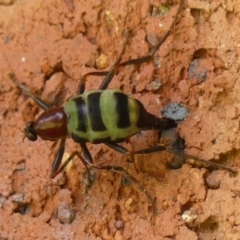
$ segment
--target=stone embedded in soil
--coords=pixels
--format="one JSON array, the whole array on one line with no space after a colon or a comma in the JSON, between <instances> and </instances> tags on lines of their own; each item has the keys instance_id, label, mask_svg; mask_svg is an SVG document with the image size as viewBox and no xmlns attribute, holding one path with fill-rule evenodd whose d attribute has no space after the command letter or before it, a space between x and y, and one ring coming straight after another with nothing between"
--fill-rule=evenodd
<instances>
[{"instance_id":1,"label":"stone embedded in soil","mask_svg":"<svg viewBox=\"0 0 240 240\"><path fill-rule=\"evenodd\" d=\"M197 215L194 211L188 210L184 212L181 217L182 217L183 221L185 222L190 226L194 226L194 222L196 221L198 216Z\"/></svg>"},{"instance_id":2,"label":"stone embedded in soil","mask_svg":"<svg viewBox=\"0 0 240 240\"><path fill-rule=\"evenodd\" d=\"M15 193L15 194L11 196L11 200L16 203L22 203L20 204L26 203L27 199L26 200L26 195L23 193Z\"/></svg>"},{"instance_id":3,"label":"stone embedded in soil","mask_svg":"<svg viewBox=\"0 0 240 240\"><path fill-rule=\"evenodd\" d=\"M185 119L188 116L189 112L184 106L178 103L169 103L162 109L162 113L164 117L164 118L171 119L177 121L181 121Z\"/></svg>"},{"instance_id":4,"label":"stone embedded in soil","mask_svg":"<svg viewBox=\"0 0 240 240\"><path fill-rule=\"evenodd\" d=\"M59 178L58 177L56 181L57 185L62 186L64 186L66 184L67 180L67 178L65 174L61 175Z\"/></svg>"},{"instance_id":5,"label":"stone embedded in soil","mask_svg":"<svg viewBox=\"0 0 240 240\"><path fill-rule=\"evenodd\" d=\"M128 198L125 202L125 207L128 212L128 213L132 213L136 211L137 203L133 198Z\"/></svg>"},{"instance_id":6,"label":"stone embedded in soil","mask_svg":"<svg viewBox=\"0 0 240 240\"><path fill-rule=\"evenodd\" d=\"M14 212L19 213L23 215L24 215L29 212L30 208L29 200L26 195L27 194L21 193L16 193L11 196L11 200L14 204L15 205L14 210Z\"/></svg>"},{"instance_id":7,"label":"stone embedded in soil","mask_svg":"<svg viewBox=\"0 0 240 240\"><path fill-rule=\"evenodd\" d=\"M51 106L56 105L54 106L58 106L62 105L64 97L66 92L64 88L64 83L67 79L67 75L62 72L58 72L54 74L53 74L49 80L47 81L46 81L45 85L41 98L47 103Z\"/></svg>"},{"instance_id":8,"label":"stone embedded in soil","mask_svg":"<svg viewBox=\"0 0 240 240\"><path fill-rule=\"evenodd\" d=\"M75 210L72 201L73 201L72 199L71 192L67 189L62 189L58 192L57 209L57 216L60 222L64 224L68 224L72 223L75 218Z\"/></svg>"},{"instance_id":9,"label":"stone embedded in soil","mask_svg":"<svg viewBox=\"0 0 240 240\"><path fill-rule=\"evenodd\" d=\"M219 173L219 171L214 171L208 175L205 181L209 188L214 189L218 189L220 187L221 181Z\"/></svg>"},{"instance_id":10,"label":"stone embedded in soil","mask_svg":"<svg viewBox=\"0 0 240 240\"><path fill-rule=\"evenodd\" d=\"M58 208L57 215L60 222L64 224L68 224L72 223L75 218L75 213L74 209L70 206L59 206Z\"/></svg>"},{"instance_id":11,"label":"stone embedded in soil","mask_svg":"<svg viewBox=\"0 0 240 240\"><path fill-rule=\"evenodd\" d=\"M103 54L101 54L96 60L95 65L96 63L96 67L99 71L100 70L107 68L109 65L109 60L107 55Z\"/></svg>"},{"instance_id":12,"label":"stone embedded in soil","mask_svg":"<svg viewBox=\"0 0 240 240\"><path fill-rule=\"evenodd\" d=\"M159 79L155 79L155 80L151 82L151 86L152 90L159 90L161 88L162 84L161 80Z\"/></svg>"},{"instance_id":13,"label":"stone embedded in soil","mask_svg":"<svg viewBox=\"0 0 240 240\"><path fill-rule=\"evenodd\" d=\"M196 79L198 84L206 80L207 78L207 69L206 71L205 67L201 66L198 59L196 59L192 61L189 67L189 78L192 79Z\"/></svg>"},{"instance_id":14,"label":"stone embedded in soil","mask_svg":"<svg viewBox=\"0 0 240 240\"><path fill-rule=\"evenodd\" d=\"M117 220L114 225L115 225L116 229L118 229L118 230L123 228L124 226L124 222L121 220Z\"/></svg>"}]
</instances>

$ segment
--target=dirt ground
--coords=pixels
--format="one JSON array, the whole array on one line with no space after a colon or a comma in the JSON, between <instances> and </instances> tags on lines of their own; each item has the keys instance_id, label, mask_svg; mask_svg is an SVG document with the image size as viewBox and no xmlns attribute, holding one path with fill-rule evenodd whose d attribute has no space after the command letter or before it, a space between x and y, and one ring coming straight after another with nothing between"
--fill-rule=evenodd
<instances>
[{"instance_id":1,"label":"dirt ground","mask_svg":"<svg viewBox=\"0 0 240 240\"><path fill-rule=\"evenodd\" d=\"M85 168L79 159L75 159L65 174L59 174L54 180L48 177L58 144L41 140L34 142L24 139L22 131L28 121L33 120L42 112L31 99L27 98L9 79L8 74L13 72L18 79L50 105L60 105L77 92L78 79L85 73L98 70L109 69L116 59L124 40L124 30L128 28L132 32L122 61L146 55L151 47L169 28L178 7L178 1L159 0L96 0L58 0L38 1L16 0L0 0L0 153L1 158L0 177L0 239L16 240L21 239L113 239L117 240L138 239L177 239L215 239L219 240L240 239L240 175L235 176L224 170L216 170L185 164L179 170L173 170L168 167L166 162L174 156L168 153L159 153L135 156L135 164L127 161L127 157L102 145L88 145L95 162L122 166L136 178L155 200L156 212L152 214L150 201L139 187L123 175L115 172L95 170L96 176L93 184L87 191ZM189 111L189 117L178 125L178 130L186 145L185 152L208 160L212 160L238 170L240 166L240 123L240 83L238 79L240 63L240 30L239 26L240 4L238 0L186 0L171 34L156 53L153 60L139 67L128 66L120 70L110 84L110 88L118 88L140 100L148 111L160 117L162 108L170 102L182 103ZM123 145L129 149L139 149L159 143L158 134L150 131L139 134ZM97 89L103 77L89 77L86 89ZM69 138L66 148L67 154L81 148Z\"/></svg>"}]
</instances>

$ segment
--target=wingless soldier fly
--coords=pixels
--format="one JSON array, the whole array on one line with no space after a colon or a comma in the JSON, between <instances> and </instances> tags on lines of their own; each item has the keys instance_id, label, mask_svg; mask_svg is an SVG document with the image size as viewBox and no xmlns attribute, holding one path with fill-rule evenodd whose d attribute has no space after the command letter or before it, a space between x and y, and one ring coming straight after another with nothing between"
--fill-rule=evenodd
<instances>
[{"instance_id":1,"label":"wingless soldier fly","mask_svg":"<svg viewBox=\"0 0 240 240\"><path fill-rule=\"evenodd\" d=\"M60 140L60 144L51 169L50 177L53 178L64 169L71 160L77 155L86 167L90 167L102 169L109 169L118 171L122 171L129 176L148 195L145 190L138 184L137 180L127 173L123 168L116 166L101 166L93 165L93 159L86 145L87 142L95 144L103 143L111 148L128 156L132 154L145 154L164 150L186 158L192 158L196 160L212 166L234 172L234 170L216 163L205 161L178 151L162 146L157 146L135 152L131 152L120 145L118 143L133 135L138 133L142 130L157 130L161 131L177 126L173 120L159 118L147 112L140 101L130 97L118 89L106 89L113 78L116 71L121 67L129 65L138 65L151 60L161 45L170 34L173 27L176 23L177 17L181 9L183 0L181 0L176 14L170 28L163 37L151 50L149 55L136 59L134 59L121 63L121 59L126 47L128 36L126 36L121 52L118 58L109 71L87 73L80 79L77 94L69 99L63 106L54 107L50 107L17 80L13 73L10 77L26 95L32 98L38 106L45 110L35 121L29 121L23 131L25 136L31 141L36 141L38 136L43 139L53 141ZM71 138L76 142L80 144L84 157L84 159L79 152L74 151L60 167L65 149L65 142L67 138ZM85 83L89 75L102 76L106 76L98 90L85 91Z\"/></svg>"}]
</instances>

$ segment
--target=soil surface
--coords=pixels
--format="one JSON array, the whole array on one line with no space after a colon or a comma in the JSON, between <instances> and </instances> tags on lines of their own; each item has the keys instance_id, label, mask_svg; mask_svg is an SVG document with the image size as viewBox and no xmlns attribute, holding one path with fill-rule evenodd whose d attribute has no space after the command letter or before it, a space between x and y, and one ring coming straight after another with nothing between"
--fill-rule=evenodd
<instances>
[{"instance_id":1,"label":"soil surface","mask_svg":"<svg viewBox=\"0 0 240 240\"><path fill-rule=\"evenodd\" d=\"M82 75L91 71L107 70L112 66L120 51L124 40L124 29L130 29L130 36L122 61L147 55L151 48L169 29L178 8L179 1L135 0L110 0L50 0L46 1L8 0L0 0L0 150L1 156L0 179L0 239L16 240L41 239L113 239L117 240L140 239L192 239L240 239L240 175L234 176L225 170L210 169L200 166L185 164L180 169L171 170L166 163L174 156L165 152L135 156L135 164L129 161L127 157L101 144L88 146L96 164L113 165L121 166L139 181L137 185L122 173L110 171L96 170L93 184L88 188L84 165L78 158L74 159L66 171L53 179L49 178L52 162L58 147L57 143L39 139L35 143L25 139L22 131L28 121L34 120L43 111L8 78L9 73L14 73L19 81L29 87L31 91L51 106L64 104L70 96L76 94L79 80ZM240 81L238 81L240 61L240 30L239 26L240 4L238 0L189 0L184 2L177 21L170 35L156 53L153 60L140 66L127 66L119 70L108 88L118 88L141 101L148 111L160 117L163 107L172 102L180 103L189 110L189 116L183 121L178 123L178 132L185 141L185 152L206 160L212 160L238 170L240 166L240 103ZM132 151L159 144L158 132L146 131L133 137L122 145ZM90 76L85 89L97 89L104 77ZM75 150L80 150L79 145L68 139L65 158ZM153 214L151 204L145 193L139 189L139 183L154 200L156 209Z\"/></svg>"}]
</instances>

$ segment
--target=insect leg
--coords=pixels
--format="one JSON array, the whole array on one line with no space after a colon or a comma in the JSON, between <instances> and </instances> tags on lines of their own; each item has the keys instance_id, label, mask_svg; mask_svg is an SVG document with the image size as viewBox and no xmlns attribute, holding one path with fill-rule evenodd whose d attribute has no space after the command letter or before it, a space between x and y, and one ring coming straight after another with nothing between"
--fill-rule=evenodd
<instances>
[{"instance_id":1,"label":"insect leg","mask_svg":"<svg viewBox=\"0 0 240 240\"><path fill-rule=\"evenodd\" d=\"M166 147L164 146L157 146L157 150L149 148L142 150L134 152L132 152L127 149L116 143L109 142L104 144L111 148L127 156L131 161L135 163L134 160L134 154L144 154L156 152L162 151L166 151ZM180 159L181 160L180 162L178 158L177 160L172 161L170 166L172 169L176 169L180 168L183 164L184 163L184 159Z\"/></svg>"},{"instance_id":2,"label":"insect leg","mask_svg":"<svg viewBox=\"0 0 240 240\"><path fill-rule=\"evenodd\" d=\"M76 151L72 153L68 158L62 165L55 173L55 174L51 176L53 178L65 169L66 167L75 156L78 156L87 169L93 169L104 170L108 170L116 172L122 172L137 185L140 190L144 193L145 193L151 204L153 213L155 212L154 201L150 195L147 191L139 182L136 178L135 178L123 168L119 166L109 165L104 166L98 165L94 165L90 163L93 160L87 160L83 158L79 152Z\"/></svg>"},{"instance_id":3,"label":"insect leg","mask_svg":"<svg viewBox=\"0 0 240 240\"><path fill-rule=\"evenodd\" d=\"M223 169L235 174L237 171L218 163L210 161L207 161L203 159L201 159L192 155L187 154L178 150L172 149L174 148L170 148L163 146L155 146L144 149L137 151L131 152L125 148L120 145L116 144L118 143L106 142L104 144L125 155L130 156L136 154L147 154L162 151L166 151L180 157L185 159L187 158L192 159L205 165L214 167L215 168Z\"/></svg>"},{"instance_id":4,"label":"insect leg","mask_svg":"<svg viewBox=\"0 0 240 240\"><path fill-rule=\"evenodd\" d=\"M125 41L124 41L122 49L117 59L105 77L102 83L99 88L101 90L105 90L108 86L113 78L116 72L116 70L120 67L118 67L122 58L123 53L124 54L126 46L129 36L129 32L127 29L125 32Z\"/></svg>"},{"instance_id":5,"label":"insect leg","mask_svg":"<svg viewBox=\"0 0 240 240\"><path fill-rule=\"evenodd\" d=\"M132 153L124 147L116 143L112 142L105 142L104 144L113 149L125 155L129 155Z\"/></svg>"},{"instance_id":6,"label":"insect leg","mask_svg":"<svg viewBox=\"0 0 240 240\"><path fill-rule=\"evenodd\" d=\"M88 164L92 164L93 162L92 156L91 155L85 143L80 143L80 145L83 151L83 153L85 160Z\"/></svg>"},{"instance_id":7,"label":"insect leg","mask_svg":"<svg viewBox=\"0 0 240 240\"><path fill-rule=\"evenodd\" d=\"M183 0L180 0L179 7L177 12L171 25L169 30L166 33L151 50L149 54L143 57L137 59L133 59L122 63L120 63L121 59L126 47L126 45L128 38L128 31L126 31L125 36L125 40L121 51L116 61L113 65L109 71L97 72L90 72L86 74L80 79L80 84L79 82L77 94L81 94L83 93L85 89L85 85L87 77L91 75L98 76L105 76L105 77L102 83L99 88L100 90L104 90L107 88L111 81L117 69L124 66L131 65L137 65L150 61L158 49L170 34L174 25L176 24L177 18L183 4Z\"/></svg>"},{"instance_id":8,"label":"insect leg","mask_svg":"<svg viewBox=\"0 0 240 240\"><path fill-rule=\"evenodd\" d=\"M162 151L166 151L175 155L185 158L193 159L194 160L208 166L212 166L212 167L226 170L234 174L238 173L237 172L237 171L231 168L225 166L221 164L216 163L211 161L207 161L203 159L201 159L192 155L187 154L183 152L170 148L163 146L154 146L152 147L151 147L134 152L134 154L145 154L157 152Z\"/></svg>"},{"instance_id":9,"label":"insect leg","mask_svg":"<svg viewBox=\"0 0 240 240\"><path fill-rule=\"evenodd\" d=\"M61 167L57 169L57 170L53 175L52 173L51 178L53 178L63 171L66 167L71 161L75 156L78 156L79 158L82 162L86 168L88 168L88 164L90 164L80 155L82 154L76 151L74 151L61 166ZM60 164L59 162L59 164L58 167Z\"/></svg>"},{"instance_id":10,"label":"insect leg","mask_svg":"<svg viewBox=\"0 0 240 240\"><path fill-rule=\"evenodd\" d=\"M130 151L124 147L116 143L112 142L105 142L104 144L113 149L116 151L117 151L127 156L131 162L134 162L134 153Z\"/></svg>"},{"instance_id":11,"label":"insect leg","mask_svg":"<svg viewBox=\"0 0 240 240\"><path fill-rule=\"evenodd\" d=\"M33 99L38 106L45 110L49 109L49 106L42 100L35 95L31 93L30 89L25 86L18 81L16 77L13 73L10 73L9 76L10 79L22 90L25 95Z\"/></svg>"},{"instance_id":12,"label":"insect leg","mask_svg":"<svg viewBox=\"0 0 240 240\"><path fill-rule=\"evenodd\" d=\"M86 170L85 175L87 180L86 181L87 189L89 189L94 181L95 179L95 172L91 171L90 167L88 166L92 165L93 161L92 157L85 143L80 143L80 145L83 151L84 158Z\"/></svg>"},{"instance_id":13,"label":"insect leg","mask_svg":"<svg viewBox=\"0 0 240 240\"><path fill-rule=\"evenodd\" d=\"M95 174L92 174L89 166L91 166L93 161L92 157L88 149L87 148L85 143L81 143L80 145L83 151L84 159L81 155L81 153L74 151L61 166L62 167L59 167L61 163L64 152L65 146L65 139L62 139L60 143L60 145L54 161L52 167L50 178L53 178L63 171L74 157L77 156L82 162L86 168L87 179L87 183L88 187L89 188L94 180Z\"/></svg>"},{"instance_id":14,"label":"insect leg","mask_svg":"<svg viewBox=\"0 0 240 240\"><path fill-rule=\"evenodd\" d=\"M61 139L59 147L57 152L53 163L52 166L50 174L50 178L54 178L58 173L58 170L61 163L62 159L65 149L65 145L66 139Z\"/></svg>"},{"instance_id":15,"label":"insect leg","mask_svg":"<svg viewBox=\"0 0 240 240\"><path fill-rule=\"evenodd\" d=\"M137 59L133 59L122 63L120 63L122 55L124 52L127 39L126 37L126 39L121 52L117 60L108 73L104 79L99 89L104 90L107 88L113 77L117 69L123 66L132 65L138 65L147 62L152 59L154 55L158 49L170 34L175 24L176 24L177 18L181 9L183 4L183 0L180 0L179 6L176 14L175 15L174 19L169 29L165 34L151 50L149 54L143 57Z\"/></svg>"},{"instance_id":16,"label":"insect leg","mask_svg":"<svg viewBox=\"0 0 240 240\"><path fill-rule=\"evenodd\" d=\"M120 62L122 58L123 53L124 53L129 35L128 29L127 31L126 29L125 36L125 41L124 41L122 49L117 59L109 71L95 72L91 72L84 74L80 80L78 87L77 94L81 94L84 92L85 88L85 84L88 76L92 75L97 76L105 76L104 80L99 89L103 90L106 89L108 85L112 79L115 73L115 69L118 69L116 68ZM106 84L107 84L105 88L102 87L102 86L105 81L107 81Z\"/></svg>"},{"instance_id":17,"label":"insect leg","mask_svg":"<svg viewBox=\"0 0 240 240\"><path fill-rule=\"evenodd\" d=\"M143 57L137 59L133 59L122 63L117 66L119 67L128 65L132 65L141 64L145 62L147 62L152 59L154 55L159 48L167 38L170 34L173 28L176 23L177 19L183 4L183 0L180 0L179 5L177 12L169 29L165 34L151 50L149 54Z\"/></svg>"},{"instance_id":18,"label":"insect leg","mask_svg":"<svg viewBox=\"0 0 240 240\"><path fill-rule=\"evenodd\" d=\"M108 73L108 71L103 71L101 72L97 71L95 72L91 72L87 73L81 77L81 80L80 78L77 92L77 95L82 94L85 90L85 86L87 78L87 77L92 75L95 76L106 76Z\"/></svg>"},{"instance_id":19,"label":"insect leg","mask_svg":"<svg viewBox=\"0 0 240 240\"><path fill-rule=\"evenodd\" d=\"M134 159L134 152L130 151L124 147L116 143L110 142L106 142L108 143L104 143L104 144L113 149L127 156L129 160L135 164Z\"/></svg>"},{"instance_id":20,"label":"insect leg","mask_svg":"<svg viewBox=\"0 0 240 240\"><path fill-rule=\"evenodd\" d=\"M91 165L91 168L93 168L101 170L108 170L116 172L121 172L125 174L127 178L128 178L134 183L135 183L140 190L141 191L146 195L150 203L152 208L152 212L155 213L155 206L153 198L150 195L146 189L142 186L138 180L129 173L123 168L119 166L111 165L101 166L103 165Z\"/></svg>"}]
</instances>

